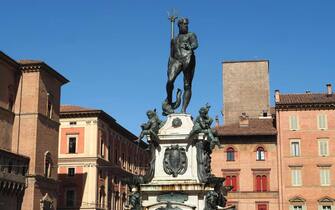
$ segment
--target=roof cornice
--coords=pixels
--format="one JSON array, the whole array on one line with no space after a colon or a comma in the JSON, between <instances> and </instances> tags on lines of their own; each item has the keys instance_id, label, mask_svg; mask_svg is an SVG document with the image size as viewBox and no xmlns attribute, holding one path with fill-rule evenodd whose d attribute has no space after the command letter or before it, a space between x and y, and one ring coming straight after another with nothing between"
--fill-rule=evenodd
<instances>
[{"instance_id":1,"label":"roof cornice","mask_svg":"<svg viewBox=\"0 0 335 210\"><path fill-rule=\"evenodd\" d=\"M318 109L322 108L327 109L334 109L335 107L335 103L330 102L332 103L326 102L328 103L297 103L293 104L293 103L288 104L284 104L278 103L275 105L275 109L278 110L298 109Z\"/></svg>"},{"instance_id":2,"label":"roof cornice","mask_svg":"<svg viewBox=\"0 0 335 210\"><path fill-rule=\"evenodd\" d=\"M65 84L69 82L69 80L67 79L62 75L45 63L36 61L38 62L25 63L21 61L19 61L20 66L20 70L23 72L29 73L32 72L39 72L42 70L46 70L46 72L50 74L63 84Z\"/></svg>"}]
</instances>

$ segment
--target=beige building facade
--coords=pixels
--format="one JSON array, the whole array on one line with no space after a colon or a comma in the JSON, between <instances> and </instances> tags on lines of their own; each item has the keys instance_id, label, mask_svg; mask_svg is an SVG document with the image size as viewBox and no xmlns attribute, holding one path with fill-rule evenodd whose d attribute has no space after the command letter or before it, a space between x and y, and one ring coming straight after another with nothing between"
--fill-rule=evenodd
<instances>
[{"instance_id":1,"label":"beige building facade","mask_svg":"<svg viewBox=\"0 0 335 210\"><path fill-rule=\"evenodd\" d=\"M127 198L128 192L127 186L121 183L121 179L133 175L143 175L145 167L149 159L148 154L145 150L146 146L143 142L136 143L137 137L120 125L110 116L102 110L89 109L76 106L62 106L61 111L61 121L59 141L60 146L58 151L59 159L58 175L61 182L59 197L59 205L58 209L102 209L123 210Z\"/></svg>"}]
</instances>

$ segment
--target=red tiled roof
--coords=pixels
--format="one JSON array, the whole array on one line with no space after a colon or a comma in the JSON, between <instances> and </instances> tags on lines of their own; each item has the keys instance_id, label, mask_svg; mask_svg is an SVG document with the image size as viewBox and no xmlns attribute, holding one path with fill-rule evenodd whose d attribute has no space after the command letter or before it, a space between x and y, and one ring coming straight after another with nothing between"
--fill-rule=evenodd
<instances>
[{"instance_id":1,"label":"red tiled roof","mask_svg":"<svg viewBox=\"0 0 335 210\"><path fill-rule=\"evenodd\" d=\"M87 108L79 106L69 105L61 105L60 110L60 112L75 112L88 111L92 111L96 109Z\"/></svg>"},{"instance_id":2,"label":"red tiled roof","mask_svg":"<svg viewBox=\"0 0 335 210\"><path fill-rule=\"evenodd\" d=\"M240 127L240 124L238 123L227 125L221 126L217 128L216 129L217 132L219 136L239 136L256 135L265 136L272 135L276 135L277 133L276 129L274 125L273 119L249 119L249 126L247 127Z\"/></svg>"},{"instance_id":3,"label":"red tiled roof","mask_svg":"<svg viewBox=\"0 0 335 210\"><path fill-rule=\"evenodd\" d=\"M280 94L280 100L275 104L305 104L324 103L335 103L335 94L327 95L328 94L316 93L305 93L303 94Z\"/></svg>"}]
</instances>

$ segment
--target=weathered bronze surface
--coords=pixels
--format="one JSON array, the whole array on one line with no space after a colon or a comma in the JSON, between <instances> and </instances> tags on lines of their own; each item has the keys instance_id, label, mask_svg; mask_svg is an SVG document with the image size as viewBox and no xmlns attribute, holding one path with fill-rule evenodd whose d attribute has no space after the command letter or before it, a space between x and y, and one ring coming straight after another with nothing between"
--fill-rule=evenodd
<instances>
[{"instance_id":1,"label":"weathered bronze surface","mask_svg":"<svg viewBox=\"0 0 335 210\"><path fill-rule=\"evenodd\" d=\"M168 78L166 86L167 97L163 104L163 115L174 113L174 109L178 108L180 104L180 97L178 98L178 90L177 93L177 101L173 103L172 100L172 96L174 87L174 83L179 74L183 71L184 79L184 89L182 105L182 113L186 113L186 110L191 98L192 92L191 88L193 79L196 62L194 51L198 46L198 41L195 33L189 32L188 29L189 20L186 18L181 18L178 22L179 31L179 35L171 40L171 47L167 74Z\"/></svg>"},{"instance_id":2,"label":"weathered bronze surface","mask_svg":"<svg viewBox=\"0 0 335 210\"><path fill-rule=\"evenodd\" d=\"M216 145L220 148L221 146L218 138L215 132L215 131L212 130L211 125L213 121L213 119L212 118L208 116L208 112L211 105L207 104L205 106L200 108L199 113L199 115L194 122L194 125L189 135L188 136L189 142L187 146L187 150L188 149L190 145L194 145L195 143L193 140L196 135L200 133L204 133L210 143L210 148L213 149Z\"/></svg>"},{"instance_id":3,"label":"weathered bronze surface","mask_svg":"<svg viewBox=\"0 0 335 210\"><path fill-rule=\"evenodd\" d=\"M172 145L172 146L166 149L164 154L163 167L165 172L170 175L172 174L173 177L176 177L185 173L187 169L187 157L185 149L181 147L178 146L180 145Z\"/></svg>"},{"instance_id":4,"label":"weathered bronze surface","mask_svg":"<svg viewBox=\"0 0 335 210\"><path fill-rule=\"evenodd\" d=\"M224 178L217 177L213 177L208 180L208 184L212 186L214 186L214 190L207 192L205 196L205 206L204 210L218 210L219 208L221 209L226 206L227 199L224 197L228 194L226 193L232 189L233 188L223 186Z\"/></svg>"},{"instance_id":5,"label":"weathered bronze surface","mask_svg":"<svg viewBox=\"0 0 335 210\"><path fill-rule=\"evenodd\" d=\"M157 134L158 134L159 130L162 125L162 121L158 118L156 111L156 109L152 110L148 110L147 113L148 120L147 122L142 124L141 126L142 130L139 137L139 140L143 139L144 136L148 136L150 137L150 141L149 143L153 144L155 147L156 149L159 145L159 138Z\"/></svg>"}]
</instances>

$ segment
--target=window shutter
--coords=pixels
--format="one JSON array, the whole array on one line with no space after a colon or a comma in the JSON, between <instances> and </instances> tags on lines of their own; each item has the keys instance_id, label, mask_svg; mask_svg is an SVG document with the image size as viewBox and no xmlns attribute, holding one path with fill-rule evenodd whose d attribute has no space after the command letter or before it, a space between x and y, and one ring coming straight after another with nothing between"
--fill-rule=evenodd
<instances>
[{"instance_id":1,"label":"window shutter","mask_svg":"<svg viewBox=\"0 0 335 210\"><path fill-rule=\"evenodd\" d=\"M325 178L326 183L324 184L329 185L330 183L330 170L329 169L325 169L325 176L326 180Z\"/></svg>"},{"instance_id":2,"label":"window shutter","mask_svg":"<svg viewBox=\"0 0 335 210\"><path fill-rule=\"evenodd\" d=\"M331 210L335 210L335 206L333 204L331 207Z\"/></svg>"},{"instance_id":3,"label":"window shutter","mask_svg":"<svg viewBox=\"0 0 335 210\"><path fill-rule=\"evenodd\" d=\"M294 209L293 205L290 205L289 208L289 210L294 210Z\"/></svg>"},{"instance_id":4,"label":"window shutter","mask_svg":"<svg viewBox=\"0 0 335 210\"><path fill-rule=\"evenodd\" d=\"M290 117L290 129L293 130L298 130L298 120L297 116L293 115L291 116Z\"/></svg>"},{"instance_id":5,"label":"window shutter","mask_svg":"<svg viewBox=\"0 0 335 210\"><path fill-rule=\"evenodd\" d=\"M256 191L259 191L257 192L261 191L261 177L262 176L258 175L256 177Z\"/></svg>"},{"instance_id":6,"label":"window shutter","mask_svg":"<svg viewBox=\"0 0 335 210\"><path fill-rule=\"evenodd\" d=\"M267 176L263 175L262 178L262 189L263 193L265 191L267 191Z\"/></svg>"},{"instance_id":7,"label":"window shutter","mask_svg":"<svg viewBox=\"0 0 335 210\"><path fill-rule=\"evenodd\" d=\"M226 186L230 186L231 185L230 176L226 176L226 181L225 179Z\"/></svg>"},{"instance_id":8,"label":"window shutter","mask_svg":"<svg viewBox=\"0 0 335 210\"><path fill-rule=\"evenodd\" d=\"M307 206L305 205L303 205L302 208L302 210L307 210Z\"/></svg>"},{"instance_id":9,"label":"window shutter","mask_svg":"<svg viewBox=\"0 0 335 210\"><path fill-rule=\"evenodd\" d=\"M232 176L232 179L231 180L233 188L232 191L235 191L233 192L237 191L237 181L236 176Z\"/></svg>"}]
</instances>

